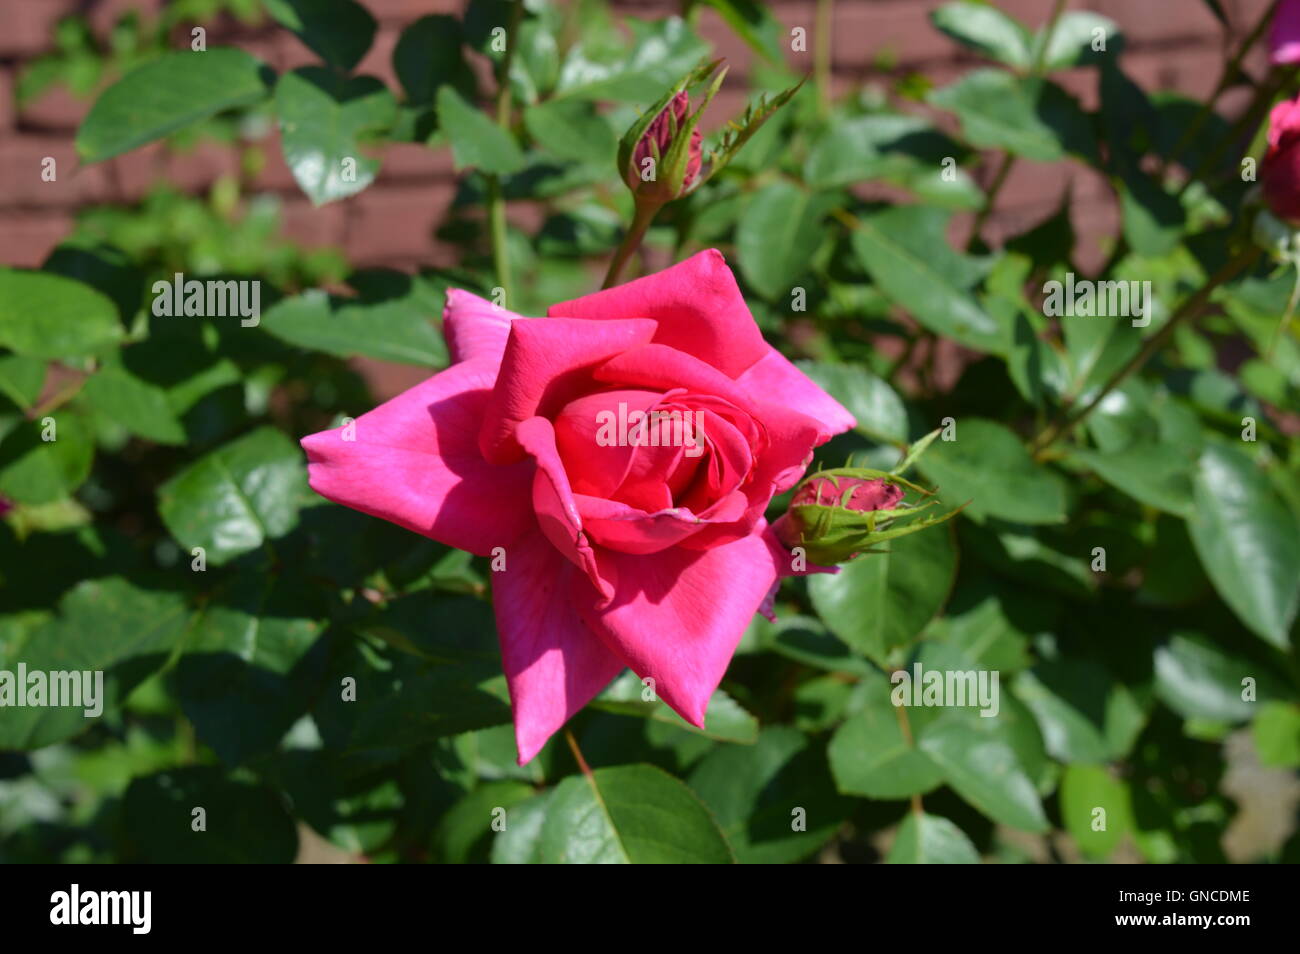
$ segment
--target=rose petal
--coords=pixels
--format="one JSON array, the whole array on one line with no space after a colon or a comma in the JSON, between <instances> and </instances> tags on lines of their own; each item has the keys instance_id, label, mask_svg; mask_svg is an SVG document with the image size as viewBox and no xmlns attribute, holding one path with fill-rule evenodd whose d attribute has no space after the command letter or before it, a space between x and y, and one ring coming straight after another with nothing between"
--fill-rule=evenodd
<instances>
[{"instance_id":1,"label":"rose petal","mask_svg":"<svg viewBox=\"0 0 1300 954\"><path fill-rule=\"evenodd\" d=\"M489 358L499 365L503 355L512 322L530 320L507 310L469 292L459 289L447 289L443 319L443 331L453 363L478 358Z\"/></svg>"},{"instance_id":2,"label":"rose petal","mask_svg":"<svg viewBox=\"0 0 1300 954\"><path fill-rule=\"evenodd\" d=\"M531 461L500 467L483 461L477 442L479 428L496 374L496 364L485 358L458 363L358 418L351 427L356 440L344 440L347 427L307 435L300 441L307 453L309 483L318 494L343 505L382 518L444 543L485 557L495 546L507 546L534 525L530 496L534 466Z\"/></svg>"},{"instance_id":3,"label":"rose petal","mask_svg":"<svg viewBox=\"0 0 1300 954\"><path fill-rule=\"evenodd\" d=\"M619 581L614 601L598 612L589 602L578 604L585 620L613 652L643 678L654 678L657 695L691 724L702 727L709 699L718 685L740 639L778 574L773 551L760 532L707 551L691 553L677 547L647 557L603 551L600 558L614 563Z\"/></svg>"},{"instance_id":4,"label":"rose petal","mask_svg":"<svg viewBox=\"0 0 1300 954\"><path fill-rule=\"evenodd\" d=\"M570 563L557 557L553 546L537 531L519 539L507 551L505 569L493 574L493 599L503 663L513 709L519 765L531 760L554 732L595 696L625 667L585 625L575 603L575 594L588 584Z\"/></svg>"},{"instance_id":5,"label":"rose petal","mask_svg":"<svg viewBox=\"0 0 1300 954\"><path fill-rule=\"evenodd\" d=\"M563 556L581 569L606 603L614 594L613 580L602 569L584 531L581 517L556 447L553 426L544 418L536 417L521 423L515 433L524 450L537 461L537 469L532 486L532 499L539 526L547 538Z\"/></svg>"},{"instance_id":6,"label":"rose petal","mask_svg":"<svg viewBox=\"0 0 1300 954\"><path fill-rule=\"evenodd\" d=\"M514 430L521 422L535 416L553 417L568 403L591 388L591 369L622 351L650 341L657 327L651 320L601 321L561 318L513 322L491 399L488 403L478 442L484 458L493 463L507 463L519 459L523 453L514 439Z\"/></svg>"},{"instance_id":7,"label":"rose petal","mask_svg":"<svg viewBox=\"0 0 1300 954\"><path fill-rule=\"evenodd\" d=\"M737 378L737 383L750 395L758 400L771 400L774 395L780 395L782 402L791 408L821 423L828 438L857 426L854 416L775 349L769 346L767 354Z\"/></svg>"},{"instance_id":8,"label":"rose petal","mask_svg":"<svg viewBox=\"0 0 1300 954\"><path fill-rule=\"evenodd\" d=\"M768 348L721 253L711 248L669 268L622 285L550 307L547 315L594 319L653 318L659 325L653 340L695 356L734 378L763 357Z\"/></svg>"}]
</instances>

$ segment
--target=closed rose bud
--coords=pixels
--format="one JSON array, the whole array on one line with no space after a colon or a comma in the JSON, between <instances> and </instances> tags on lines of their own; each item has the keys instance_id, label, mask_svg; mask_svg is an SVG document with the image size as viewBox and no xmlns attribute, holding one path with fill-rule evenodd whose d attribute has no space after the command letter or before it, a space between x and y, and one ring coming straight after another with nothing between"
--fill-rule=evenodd
<instances>
[{"instance_id":1,"label":"closed rose bud","mask_svg":"<svg viewBox=\"0 0 1300 954\"><path fill-rule=\"evenodd\" d=\"M699 175L702 164L702 135L691 120L689 95L683 91L675 95L651 122L639 139L632 154L632 161L624 171L626 183L639 197L663 203L688 193ZM678 144L683 134L689 137L684 148Z\"/></svg>"},{"instance_id":2,"label":"closed rose bud","mask_svg":"<svg viewBox=\"0 0 1300 954\"><path fill-rule=\"evenodd\" d=\"M1271 61L1275 64L1292 64L1300 62L1300 0L1281 0L1272 20L1269 39Z\"/></svg>"},{"instance_id":3,"label":"closed rose bud","mask_svg":"<svg viewBox=\"0 0 1300 954\"><path fill-rule=\"evenodd\" d=\"M802 547L813 562L824 564L838 563L850 559L869 545L869 536L879 528L877 514L896 509L906 493L901 485L881 476L854 476L848 470L818 474L804 481L796 490L786 514L777 520L772 529L787 548Z\"/></svg>"},{"instance_id":4,"label":"closed rose bud","mask_svg":"<svg viewBox=\"0 0 1300 954\"><path fill-rule=\"evenodd\" d=\"M1267 150L1261 168L1261 181L1263 194L1270 209L1277 218L1292 222L1300 221L1300 100L1279 102L1270 113Z\"/></svg>"}]
</instances>

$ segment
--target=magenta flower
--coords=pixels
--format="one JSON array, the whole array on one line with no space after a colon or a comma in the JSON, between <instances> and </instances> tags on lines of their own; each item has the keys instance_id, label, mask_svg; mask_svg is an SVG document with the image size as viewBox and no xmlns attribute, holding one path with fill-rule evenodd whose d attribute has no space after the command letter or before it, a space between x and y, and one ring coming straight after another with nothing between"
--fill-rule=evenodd
<instances>
[{"instance_id":1,"label":"magenta flower","mask_svg":"<svg viewBox=\"0 0 1300 954\"><path fill-rule=\"evenodd\" d=\"M455 364L356 420L351 442L337 429L305 437L311 486L327 498L479 555L505 552L505 568L493 574L493 601L521 764L625 667L653 681L658 697L697 727L745 628L792 561L763 519L768 502L800 479L816 446L854 425L852 416L764 341L720 253L709 249L665 271L549 309L547 318L520 318L462 290L449 291L444 328Z\"/></svg>"},{"instance_id":2,"label":"magenta flower","mask_svg":"<svg viewBox=\"0 0 1300 954\"><path fill-rule=\"evenodd\" d=\"M1271 211L1279 218L1291 222L1300 221L1300 100L1279 102L1271 111L1268 134L1268 146L1261 168L1261 184L1265 199Z\"/></svg>"},{"instance_id":3,"label":"magenta flower","mask_svg":"<svg viewBox=\"0 0 1300 954\"><path fill-rule=\"evenodd\" d=\"M1300 0L1281 0L1270 26L1270 56L1273 64L1291 64L1300 62Z\"/></svg>"}]
</instances>

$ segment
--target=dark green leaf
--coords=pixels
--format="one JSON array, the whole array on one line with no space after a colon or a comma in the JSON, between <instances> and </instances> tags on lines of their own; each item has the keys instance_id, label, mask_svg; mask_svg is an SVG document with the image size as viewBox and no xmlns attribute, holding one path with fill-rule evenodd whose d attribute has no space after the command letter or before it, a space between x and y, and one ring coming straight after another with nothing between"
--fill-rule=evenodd
<instances>
[{"instance_id":1,"label":"dark green leaf","mask_svg":"<svg viewBox=\"0 0 1300 954\"><path fill-rule=\"evenodd\" d=\"M591 775L570 776L557 787L550 801L541 835L540 856L543 863L733 863L733 854L707 807L681 782L649 764L596 769Z\"/></svg>"},{"instance_id":2,"label":"dark green leaf","mask_svg":"<svg viewBox=\"0 0 1300 954\"><path fill-rule=\"evenodd\" d=\"M262 62L240 50L224 48L199 52L191 51L169 52L133 70L102 93L77 131L76 149L85 162L97 162L120 154L228 109L251 105L266 99L273 74Z\"/></svg>"}]
</instances>

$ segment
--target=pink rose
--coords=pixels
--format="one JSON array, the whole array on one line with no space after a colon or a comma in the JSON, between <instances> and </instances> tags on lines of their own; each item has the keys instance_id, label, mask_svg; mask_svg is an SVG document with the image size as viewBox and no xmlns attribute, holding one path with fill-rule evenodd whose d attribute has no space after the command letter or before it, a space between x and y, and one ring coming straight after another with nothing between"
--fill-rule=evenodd
<instances>
[{"instance_id":1,"label":"pink rose","mask_svg":"<svg viewBox=\"0 0 1300 954\"><path fill-rule=\"evenodd\" d=\"M1271 60L1275 64L1291 64L1300 62L1300 0L1281 0L1272 20L1269 39Z\"/></svg>"},{"instance_id":2,"label":"pink rose","mask_svg":"<svg viewBox=\"0 0 1300 954\"><path fill-rule=\"evenodd\" d=\"M690 723L702 727L706 708L749 621L792 562L763 519L770 498L794 485L808 464L813 448L855 424L852 416L764 341L720 253L710 249L664 271L548 309L547 318L521 318L460 289L448 292L444 331L455 363L450 368L357 419L352 442L336 429L305 437L311 486L322 496L482 556L504 547L506 569L493 574L494 608L522 763L626 666L653 682L657 695ZM653 411L673 426L644 427Z\"/></svg>"},{"instance_id":3,"label":"pink rose","mask_svg":"<svg viewBox=\"0 0 1300 954\"><path fill-rule=\"evenodd\" d=\"M1286 101L1276 104L1271 112L1268 136L1268 148L1261 167L1261 180L1265 200L1275 215L1283 220L1294 221L1300 220L1300 152L1297 148L1300 144L1300 99L1293 101Z\"/></svg>"}]
</instances>

